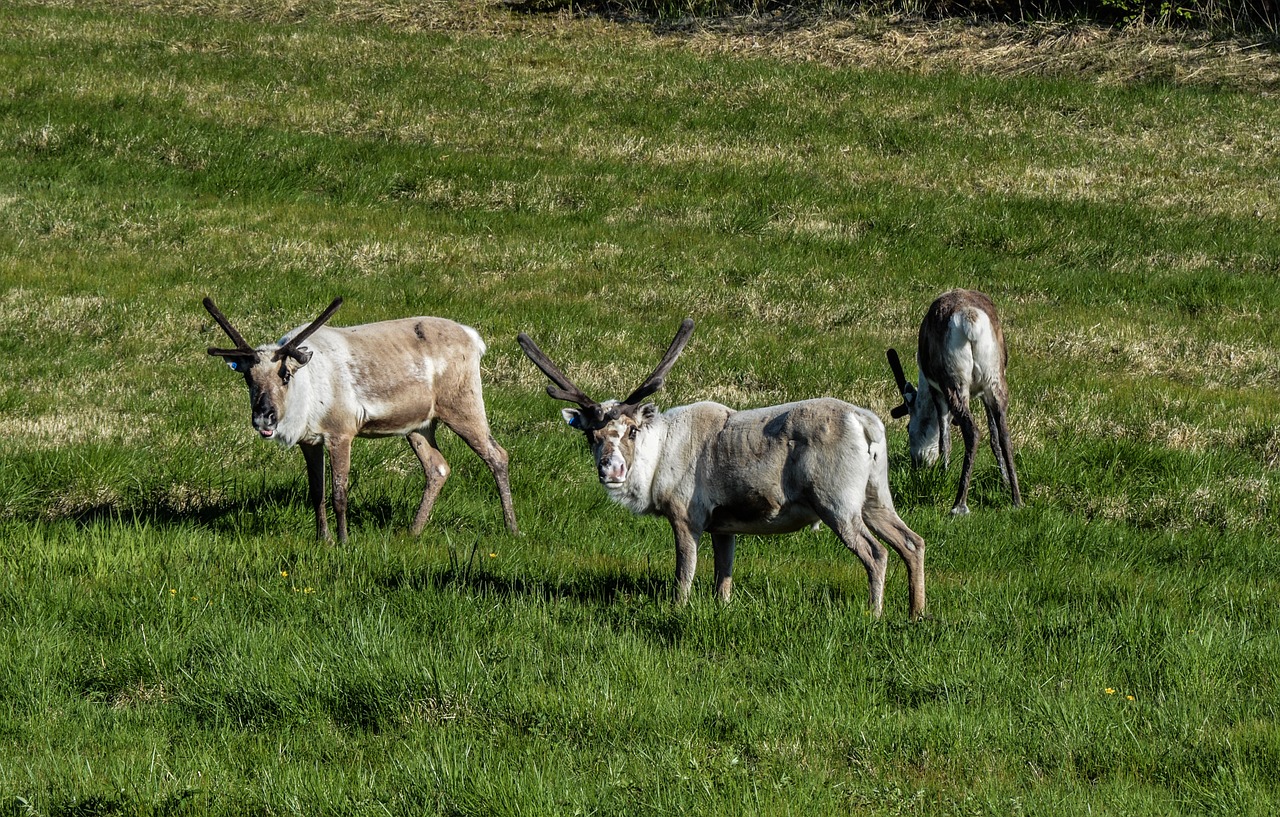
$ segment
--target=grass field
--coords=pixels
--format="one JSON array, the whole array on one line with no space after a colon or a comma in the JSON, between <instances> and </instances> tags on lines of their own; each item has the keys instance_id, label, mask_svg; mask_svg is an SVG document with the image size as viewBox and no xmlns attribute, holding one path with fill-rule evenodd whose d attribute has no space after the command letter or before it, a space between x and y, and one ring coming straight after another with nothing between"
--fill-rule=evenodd
<instances>
[{"instance_id":1,"label":"grass field","mask_svg":"<svg viewBox=\"0 0 1280 817\"><path fill-rule=\"evenodd\" d=\"M1280 804L1280 590L1279 515L1280 115L1269 87L868 68L727 47L625 25L462 2L10 2L0 9L0 356L0 807L16 814L1126 814L1272 814ZM928 542L929 620L907 625L905 570L892 563L883 621L866 616L866 574L827 530L739 542L734 603L712 600L709 545L688 607L670 603L674 557L667 524L614 507L595 483L588 455L513 340L527 330L594 396L625 395L651 368L685 314L699 326L657 401L664 407L709 398L742 408L828 394L886 413L897 401L883 349L909 350L928 301L952 285L984 289L1001 305L1010 347L1011 421L1027 508L1011 511L989 450L979 451L969 518L949 519L957 474L910 469L903 423L888 426L898 511ZM489 472L454 436L441 435L453 472L422 538L406 534L422 487L416 461L400 441L356 442L349 546L314 542L300 456L254 440L241 380L203 350L226 341L199 305L210 294L254 343L274 338L344 296L336 325L431 313L474 325L487 340L486 395L495 436L509 450L520 537L506 535Z\"/></svg>"}]
</instances>

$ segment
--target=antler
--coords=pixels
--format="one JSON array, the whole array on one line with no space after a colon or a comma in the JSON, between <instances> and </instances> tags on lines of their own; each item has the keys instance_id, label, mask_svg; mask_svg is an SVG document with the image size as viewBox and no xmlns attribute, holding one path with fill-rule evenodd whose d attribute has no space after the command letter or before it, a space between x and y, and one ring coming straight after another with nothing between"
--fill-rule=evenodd
<instances>
[{"instance_id":1,"label":"antler","mask_svg":"<svg viewBox=\"0 0 1280 817\"><path fill-rule=\"evenodd\" d=\"M694 329L694 321L687 317L682 322L676 335L660 363L638 388L633 391L622 403L629 405L635 405L648 396L659 390L662 386L665 378L688 342Z\"/></svg>"},{"instance_id":2,"label":"antler","mask_svg":"<svg viewBox=\"0 0 1280 817\"><path fill-rule=\"evenodd\" d=\"M583 407L599 405L590 398L560 370L526 333L522 332L517 335L517 341L528 358L556 385L546 387L547 394L553 398L576 403Z\"/></svg>"},{"instance_id":3,"label":"antler","mask_svg":"<svg viewBox=\"0 0 1280 817\"><path fill-rule=\"evenodd\" d=\"M319 316L274 353L273 357L276 361L286 356L292 357L300 363L305 364L310 360L311 356L310 352L300 347L301 343L317 330L336 312L343 302L342 297L337 297Z\"/></svg>"},{"instance_id":4,"label":"antler","mask_svg":"<svg viewBox=\"0 0 1280 817\"><path fill-rule=\"evenodd\" d=\"M886 357L895 377L897 386L904 399L903 403L890 411L891 417L897 420L911 413L907 402L915 395L917 389L907 381L896 349L891 348L886 351Z\"/></svg>"},{"instance_id":5,"label":"antler","mask_svg":"<svg viewBox=\"0 0 1280 817\"><path fill-rule=\"evenodd\" d=\"M216 306L210 297L205 297L202 302L204 306L214 319L235 344L237 348L233 350L223 349L211 347L207 350L210 355L225 357L233 357L253 353L254 349L247 343L243 337L232 325Z\"/></svg>"},{"instance_id":6,"label":"antler","mask_svg":"<svg viewBox=\"0 0 1280 817\"><path fill-rule=\"evenodd\" d=\"M516 339L527 356L555 385L546 387L547 394L553 398L576 403L584 408L601 405L589 397L559 369L526 333L521 332ZM649 395L660 389L666 376L687 344L694 328L694 321L687 317L681 324L677 333L661 362L637 389L621 402L626 405L635 405Z\"/></svg>"}]
</instances>

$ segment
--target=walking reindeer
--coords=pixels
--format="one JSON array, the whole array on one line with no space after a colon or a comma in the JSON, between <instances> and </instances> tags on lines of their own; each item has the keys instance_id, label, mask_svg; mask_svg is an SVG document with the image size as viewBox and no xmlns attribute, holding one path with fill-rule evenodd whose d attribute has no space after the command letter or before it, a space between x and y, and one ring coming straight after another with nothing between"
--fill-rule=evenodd
<instances>
[{"instance_id":1,"label":"walking reindeer","mask_svg":"<svg viewBox=\"0 0 1280 817\"><path fill-rule=\"evenodd\" d=\"M517 340L531 361L554 383L546 389L551 397L578 405L561 411L570 426L583 432L593 455L598 478L611 498L634 512L665 517L673 529L676 552L676 599L686 602L694 576L701 533L710 532L714 551L716 593L724 602L730 600L736 534L776 534L792 532L821 520L860 559L868 575L870 608L877 617L882 613L887 554L881 539L906 562L910 587L909 616L919 619L925 612L924 562L925 542L896 514L889 488L884 424L871 412L830 397L738 412L714 402L700 402L660 412L654 404L641 402L659 389L693 332L693 321L686 318L658 367L626 399L598 402L589 397L523 332Z\"/></svg>"},{"instance_id":2,"label":"walking reindeer","mask_svg":"<svg viewBox=\"0 0 1280 817\"><path fill-rule=\"evenodd\" d=\"M507 452L491 437L482 397L479 361L486 348L476 330L439 317L415 317L340 328L323 326L343 302L339 297L313 322L290 332L277 342L251 347L208 297L202 304L235 345L234 349L208 348L208 354L222 358L244 378L249 391L252 425L263 439L271 439L285 447L300 446L306 463L310 500L314 508L318 539L330 538L325 505L324 451L328 450L332 474L333 503L339 542L347 541L348 476L353 438L404 436L422 465L427 483L411 531L418 536L451 469L436 445L435 430L440 422L458 434L486 463L496 480L506 526L514 534L517 530L509 485Z\"/></svg>"},{"instance_id":3,"label":"walking reindeer","mask_svg":"<svg viewBox=\"0 0 1280 817\"><path fill-rule=\"evenodd\" d=\"M1006 377L1007 350L1001 325L991 298L981 292L957 289L943 293L930 306L919 329L917 357L919 388L907 383L896 349L887 350L888 359L904 402L890 412L894 419L909 415L908 429L911 457L915 465L933 465L940 456L945 469L950 458L950 423L958 424L966 448L958 493L951 514L968 514L967 498L980 431L969 409L970 398L979 396L985 408L990 432L990 445L1015 506L1022 506L1007 419L1009 393Z\"/></svg>"}]
</instances>

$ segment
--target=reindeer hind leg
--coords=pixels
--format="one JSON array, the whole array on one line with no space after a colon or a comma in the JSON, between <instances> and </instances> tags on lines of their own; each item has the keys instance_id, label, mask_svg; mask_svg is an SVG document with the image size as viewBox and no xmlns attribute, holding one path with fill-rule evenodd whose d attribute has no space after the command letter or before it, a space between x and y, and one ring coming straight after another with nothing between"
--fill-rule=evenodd
<instances>
[{"instance_id":1,"label":"reindeer hind leg","mask_svg":"<svg viewBox=\"0 0 1280 817\"><path fill-rule=\"evenodd\" d=\"M952 411L962 436L965 449L959 488L955 502L951 511L952 515L963 515L969 513L967 499L979 435L978 428L966 402L952 405Z\"/></svg>"},{"instance_id":2,"label":"reindeer hind leg","mask_svg":"<svg viewBox=\"0 0 1280 817\"><path fill-rule=\"evenodd\" d=\"M1012 502L1015 507L1022 507L1022 503L1014 462L1013 450L1007 420L1007 404L1002 401L986 404L991 447L1001 471L1002 479L1011 492Z\"/></svg>"},{"instance_id":3,"label":"reindeer hind leg","mask_svg":"<svg viewBox=\"0 0 1280 817\"><path fill-rule=\"evenodd\" d=\"M449 466L436 444L434 422L421 432L412 432L405 436L423 468L425 478L424 493L410 530L412 535L416 536L420 535L430 517L433 506L441 490L451 471Z\"/></svg>"},{"instance_id":4,"label":"reindeer hind leg","mask_svg":"<svg viewBox=\"0 0 1280 817\"><path fill-rule=\"evenodd\" d=\"M869 589L868 605L871 612L876 618L881 617L883 610L883 596L887 566L887 553L862 522L860 515L856 514L849 519L838 519L826 510L821 513L823 522L834 531L840 540L861 562L867 574Z\"/></svg>"},{"instance_id":5,"label":"reindeer hind leg","mask_svg":"<svg viewBox=\"0 0 1280 817\"><path fill-rule=\"evenodd\" d=\"M909 527L896 511L888 485L887 468L877 479L875 474L868 483L866 501L862 510L862 520L873 533L892 548L905 562L908 574L910 618L914 620L923 617L926 607L924 568L925 540Z\"/></svg>"},{"instance_id":6,"label":"reindeer hind leg","mask_svg":"<svg viewBox=\"0 0 1280 817\"><path fill-rule=\"evenodd\" d=\"M498 491L506 528L512 534L518 533L509 480L509 458L507 453L496 441L490 431L478 391L474 405L479 406L478 411L468 416L442 416L441 420L462 439L485 463L493 475Z\"/></svg>"},{"instance_id":7,"label":"reindeer hind leg","mask_svg":"<svg viewBox=\"0 0 1280 817\"><path fill-rule=\"evenodd\" d=\"M935 391L932 395L938 427L939 441L939 453L942 466L944 471L948 469L951 449L950 422L950 412L946 405L944 396L940 393Z\"/></svg>"}]
</instances>

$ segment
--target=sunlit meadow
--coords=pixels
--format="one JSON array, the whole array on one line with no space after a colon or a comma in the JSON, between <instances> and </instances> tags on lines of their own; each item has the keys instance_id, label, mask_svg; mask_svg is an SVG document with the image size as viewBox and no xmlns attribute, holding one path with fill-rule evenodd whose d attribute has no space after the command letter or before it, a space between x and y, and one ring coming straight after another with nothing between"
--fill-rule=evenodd
<instances>
[{"instance_id":1,"label":"sunlit meadow","mask_svg":"<svg viewBox=\"0 0 1280 817\"><path fill-rule=\"evenodd\" d=\"M0 533L0 804L15 814L1272 814L1280 800L1278 511L1280 348L1280 116L1267 83L1140 81L855 64L596 18L460 2L11 2L0 7ZM909 350L928 301L950 286L982 288L1000 305L1009 337L1012 428L1027 508L1011 510L989 450L979 450L969 518L948 517L958 471L910 469L903 424L890 422L891 478L900 513L927 541L928 621L907 625L905 570L892 561L883 621L866 615L866 574L827 530L740 541L732 605L713 601L708 548L688 607L671 604L674 556L667 524L613 507L594 480L588 454L514 341L527 330L594 396L623 396L651 369L684 315L699 325L657 401L663 407L710 398L740 408L830 394L887 414L897 402L883 350ZM419 314L450 316L481 331L490 423L510 455L520 537L506 534L490 473L455 436L440 434L453 471L423 536L408 536L422 474L402 441L356 441L349 545L314 542L301 456L254 439L242 380L204 352L226 341L199 303L211 294L253 343L274 339L343 295L337 325Z\"/></svg>"}]
</instances>

